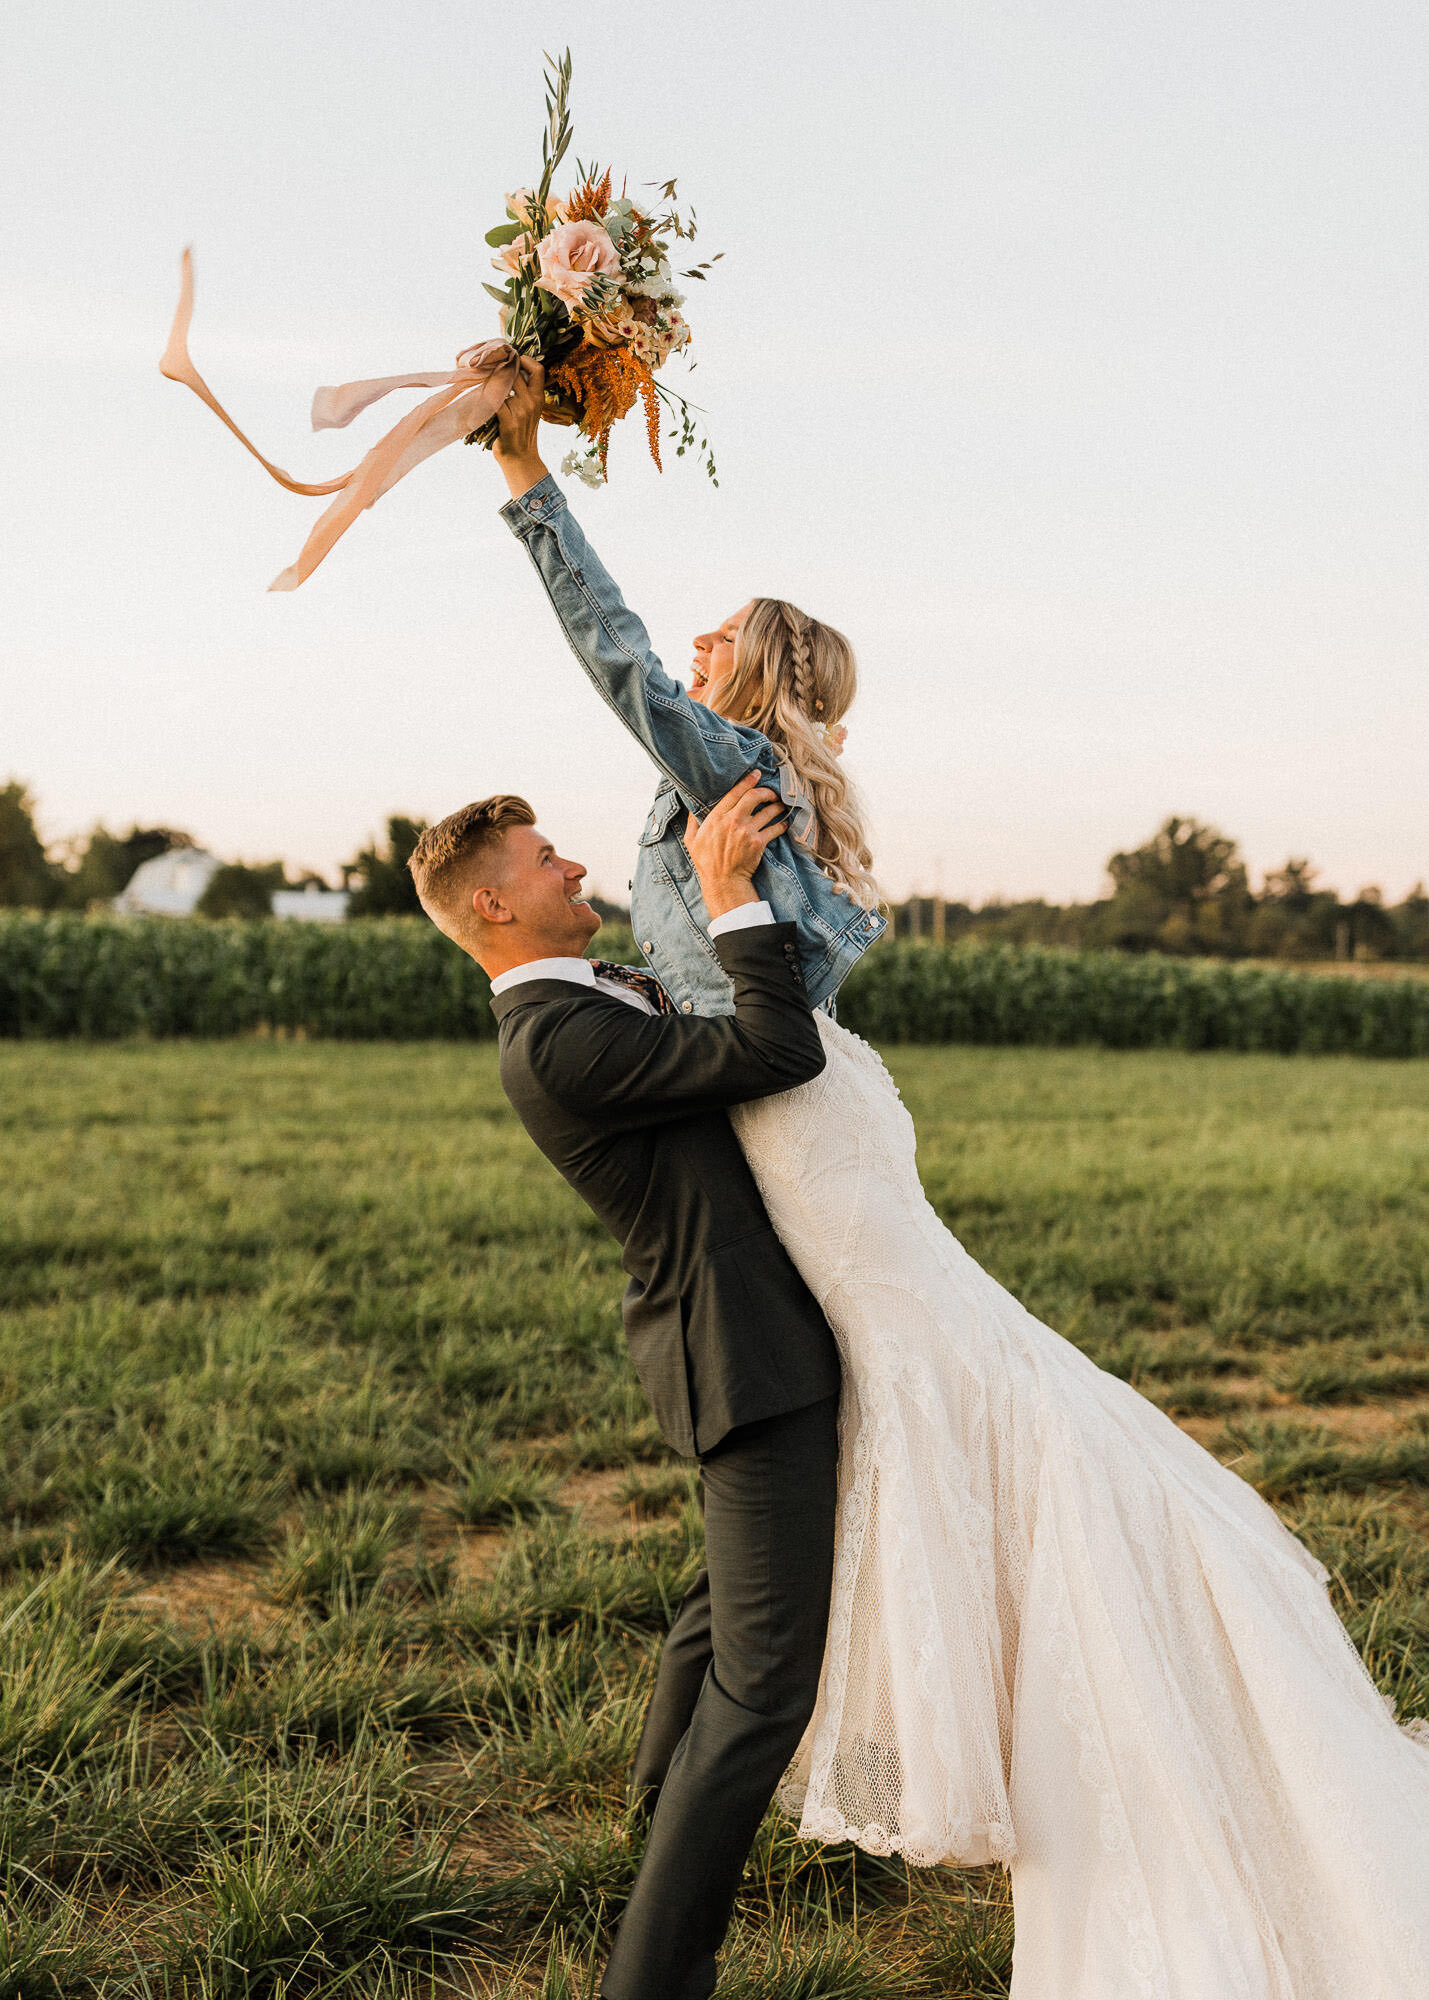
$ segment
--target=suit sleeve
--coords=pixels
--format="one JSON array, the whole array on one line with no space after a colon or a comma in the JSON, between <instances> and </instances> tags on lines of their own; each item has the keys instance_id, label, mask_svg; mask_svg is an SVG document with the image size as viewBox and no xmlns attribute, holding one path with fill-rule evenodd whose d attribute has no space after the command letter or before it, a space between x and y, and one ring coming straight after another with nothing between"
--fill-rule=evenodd
<instances>
[{"instance_id":1,"label":"suit sleeve","mask_svg":"<svg viewBox=\"0 0 1429 2000\"><path fill-rule=\"evenodd\" d=\"M617 1130L663 1122L777 1093L809 1080L823 1069L826 1057L804 988L795 925L786 922L730 932L716 941L717 952L734 985L735 1015L716 1019L647 1016L621 1004L565 1009L531 1051L532 1070L544 1090L565 1108Z\"/></svg>"}]
</instances>

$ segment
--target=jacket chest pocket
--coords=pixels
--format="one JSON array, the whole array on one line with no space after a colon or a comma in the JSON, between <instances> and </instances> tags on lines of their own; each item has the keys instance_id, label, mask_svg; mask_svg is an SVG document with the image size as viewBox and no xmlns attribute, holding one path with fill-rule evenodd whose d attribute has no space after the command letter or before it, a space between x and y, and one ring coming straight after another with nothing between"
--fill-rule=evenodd
<instances>
[{"instance_id":1,"label":"jacket chest pocket","mask_svg":"<svg viewBox=\"0 0 1429 2000\"><path fill-rule=\"evenodd\" d=\"M679 834L688 810L678 791L673 787L657 794L638 844L644 849L658 848L662 865L673 878L682 882L689 880L693 873L693 864Z\"/></svg>"}]
</instances>

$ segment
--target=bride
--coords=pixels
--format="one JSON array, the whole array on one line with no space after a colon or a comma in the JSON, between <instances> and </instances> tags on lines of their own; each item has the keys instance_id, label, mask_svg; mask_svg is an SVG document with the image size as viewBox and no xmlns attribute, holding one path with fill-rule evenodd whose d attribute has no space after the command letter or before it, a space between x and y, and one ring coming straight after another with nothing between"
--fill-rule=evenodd
<instances>
[{"instance_id":1,"label":"bride","mask_svg":"<svg viewBox=\"0 0 1429 2000\"><path fill-rule=\"evenodd\" d=\"M791 828L770 847L757 881L777 918L799 921L805 975L829 1061L810 1084L736 1109L732 1119L773 1224L835 1331L845 1371L834 1591L817 1710L779 1794L806 1837L903 1855L912 1865L1004 1863L1016 1911L1013 2000L1426 2000L1429 1995L1429 1723L1398 1726L1330 1605L1322 1566L1255 1492L1134 1390L1035 1318L970 1257L934 1214L917 1177L913 1125L877 1053L832 1018L838 982L882 929L857 803L835 761L855 668L844 638L779 600L756 599L698 640L689 692L668 677L538 457L541 372L529 362L503 414L497 455L513 497L503 513L531 555L578 661L663 774L632 882L636 938L682 1011L731 1012L728 985L706 937L699 887L680 832L754 765L781 790Z\"/></svg>"}]
</instances>

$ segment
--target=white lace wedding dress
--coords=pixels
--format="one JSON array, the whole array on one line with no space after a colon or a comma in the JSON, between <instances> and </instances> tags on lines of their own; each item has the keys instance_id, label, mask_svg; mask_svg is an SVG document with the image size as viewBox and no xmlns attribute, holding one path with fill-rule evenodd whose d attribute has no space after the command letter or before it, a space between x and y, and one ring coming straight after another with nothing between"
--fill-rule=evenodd
<instances>
[{"instance_id":1,"label":"white lace wedding dress","mask_svg":"<svg viewBox=\"0 0 1429 2000\"><path fill-rule=\"evenodd\" d=\"M779 1795L808 1837L901 1854L914 1864L1004 1862L1012 1872L1016 2000L1429 2000L1429 1725L1395 1723L1328 1600L1325 1571L1257 1494L1138 1393L1033 1317L964 1251L927 1204L916 1170L912 1122L875 1051L820 1015L829 1064L811 1084L737 1109L733 1122L776 1229L834 1327L846 1369L834 1596L817 1711Z\"/></svg>"}]
</instances>

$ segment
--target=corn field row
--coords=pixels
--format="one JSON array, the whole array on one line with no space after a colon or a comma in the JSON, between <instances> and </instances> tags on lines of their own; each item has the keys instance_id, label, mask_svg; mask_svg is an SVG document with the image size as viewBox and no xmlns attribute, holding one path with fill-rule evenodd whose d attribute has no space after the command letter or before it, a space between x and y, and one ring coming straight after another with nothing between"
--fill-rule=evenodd
<instances>
[{"instance_id":1,"label":"corn field row","mask_svg":"<svg viewBox=\"0 0 1429 2000\"><path fill-rule=\"evenodd\" d=\"M485 975L430 925L407 919L363 920L336 926L0 914L0 1036L15 1038L219 1037L268 1032L351 1039L481 1039L494 1035ZM840 995L839 1019L873 1041L1248 1050L1405 1057L1429 1054L1429 981L1365 981L1195 960L1009 946L939 945L883 942L850 976ZM630 934L607 929L598 944L605 957L635 960Z\"/></svg>"}]
</instances>

